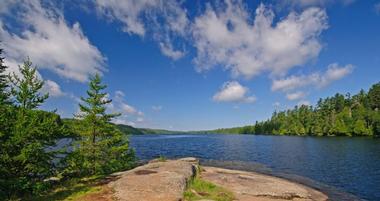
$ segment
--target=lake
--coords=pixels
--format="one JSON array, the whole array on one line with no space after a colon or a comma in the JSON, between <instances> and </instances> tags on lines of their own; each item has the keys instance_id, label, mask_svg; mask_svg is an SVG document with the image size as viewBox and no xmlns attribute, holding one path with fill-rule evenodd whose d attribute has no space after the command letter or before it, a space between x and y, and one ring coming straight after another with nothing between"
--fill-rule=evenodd
<instances>
[{"instance_id":1,"label":"lake","mask_svg":"<svg viewBox=\"0 0 380 201\"><path fill-rule=\"evenodd\" d=\"M135 135L130 137L131 144L140 160L148 160L162 155L168 158L175 158L193 156L201 159L201 164L237 169L255 171L282 177L317 188L328 194L332 200L380 200L380 140L369 138L325 137L268 136L260 135L228 135L214 134L198 135Z\"/></svg>"}]
</instances>

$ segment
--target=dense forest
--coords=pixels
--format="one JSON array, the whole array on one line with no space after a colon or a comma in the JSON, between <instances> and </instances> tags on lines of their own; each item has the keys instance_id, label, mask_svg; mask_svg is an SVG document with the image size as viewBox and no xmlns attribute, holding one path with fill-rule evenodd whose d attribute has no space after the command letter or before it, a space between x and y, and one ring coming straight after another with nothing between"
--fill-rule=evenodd
<instances>
[{"instance_id":1,"label":"dense forest","mask_svg":"<svg viewBox=\"0 0 380 201\"><path fill-rule=\"evenodd\" d=\"M265 121L257 122L253 125L249 126L212 130L207 132L221 133L256 134L291 135L330 136L380 136L380 82L371 87L368 92L362 90L357 94L353 95L349 94L344 95L338 93L334 96L319 100L315 106L300 105L285 111L274 112L271 118Z\"/></svg>"},{"instance_id":2,"label":"dense forest","mask_svg":"<svg viewBox=\"0 0 380 201\"><path fill-rule=\"evenodd\" d=\"M37 70L28 57L20 67L18 73L8 74L2 55L2 49L0 49L0 173L0 200L46 200L35 197L45 195L50 191L64 182L69 182L71 186L78 178L91 177L96 177L118 171L132 168L135 163L134 151L130 149L127 137L111 121L120 114L106 113L106 105L112 102L107 98L106 87L98 74L90 77L89 86L86 97L79 103L80 113L75 116L76 123L63 121L55 111L44 111L38 108L49 98L49 93L43 93L44 82L38 74ZM72 143L60 148L57 143L63 138L72 138Z\"/></svg>"},{"instance_id":3,"label":"dense forest","mask_svg":"<svg viewBox=\"0 0 380 201\"><path fill-rule=\"evenodd\" d=\"M113 124L125 135L134 135L153 134L179 134L186 133L188 132L180 131L174 131L162 129L141 128L137 128L129 125L121 124ZM63 123L70 128L74 128L73 129L79 124L81 124L80 120L73 118L65 118L67 119L63 119Z\"/></svg>"}]
</instances>

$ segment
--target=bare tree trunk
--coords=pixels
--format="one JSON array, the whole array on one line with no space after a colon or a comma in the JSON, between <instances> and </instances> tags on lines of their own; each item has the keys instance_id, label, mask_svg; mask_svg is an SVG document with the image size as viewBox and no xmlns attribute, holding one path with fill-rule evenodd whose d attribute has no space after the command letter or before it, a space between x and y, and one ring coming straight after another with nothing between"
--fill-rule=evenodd
<instances>
[{"instance_id":1,"label":"bare tree trunk","mask_svg":"<svg viewBox=\"0 0 380 201\"><path fill-rule=\"evenodd\" d=\"M96 144L96 132L95 125L93 125L92 138L92 142L93 154L92 152L93 156L93 174L92 172L93 176L96 172L96 146L95 148Z\"/></svg>"}]
</instances>

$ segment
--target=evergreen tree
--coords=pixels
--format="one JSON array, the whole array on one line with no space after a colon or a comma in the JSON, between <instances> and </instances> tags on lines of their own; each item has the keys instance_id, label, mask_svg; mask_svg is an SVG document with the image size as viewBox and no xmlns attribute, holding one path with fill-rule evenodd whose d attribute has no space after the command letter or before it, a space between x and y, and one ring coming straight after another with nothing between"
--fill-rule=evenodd
<instances>
[{"instance_id":1,"label":"evergreen tree","mask_svg":"<svg viewBox=\"0 0 380 201\"><path fill-rule=\"evenodd\" d=\"M371 133L371 132L367 127L366 129L366 125L365 121L360 119L361 120L357 120L354 125L353 131L355 135L359 136L370 135Z\"/></svg>"},{"instance_id":2,"label":"evergreen tree","mask_svg":"<svg viewBox=\"0 0 380 201\"><path fill-rule=\"evenodd\" d=\"M80 113L78 116L81 120L81 128L79 132L80 140L79 148L71 154L71 161L68 170L70 173L88 174L92 175L105 173L127 168L133 163L133 153L129 148L128 140L122 134L111 122L112 119L120 115L121 114L110 114L106 112L106 106L113 101L107 98L107 93L102 91L107 87L101 83L101 78L97 73L90 81L87 93L88 97L81 100L86 104L80 104Z\"/></svg>"},{"instance_id":3,"label":"evergreen tree","mask_svg":"<svg viewBox=\"0 0 380 201\"><path fill-rule=\"evenodd\" d=\"M2 57L3 49L0 49L0 105L9 104L10 104L10 102L9 98L10 94L8 90L8 78L6 74L7 66L5 66L4 61L4 57Z\"/></svg>"},{"instance_id":4,"label":"evergreen tree","mask_svg":"<svg viewBox=\"0 0 380 201\"><path fill-rule=\"evenodd\" d=\"M49 149L56 146L56 141L64 132L63 126L59 116L54 113L37 110L38 106L43 103L48 95L40 96L40 90L43 84L36 76L35 68L31 68L31 63L28 59L20 69L20 77L14 74L13 79L13 95L19 107L7 106L0 108L0 122L1 126L0 139L0 176L0 200L3 198L11 199L27 194L32 194L41 192L47 187L43 180L55 174L56 169L53 161L58 151Z\"/></svg>"},{"instance_id":5,"label":"evergreen tree","mask_svg":"<svg viewBox=\"0 0 380 201\"><path fill-rule=\"evenodd\" d=\"M371 87L368 93L368 97L369 97L370 104L372 108L373 109L377 111L380 110L380 82Z\"/></svg>"},{"instance_id":6,"label":"evergreen tree","mask_svg":"<svg viewBox=\"0 0 380 201\"><path fill-rule=\"evenodd\" d=\"M19 77L16 73L11 74L13 76L9 76L12 83L12 87L11 91L18 106L24 109L34 109L41 105L49 96L49 94L41 94L40 92L45 82L38 77L36 67L33 67L31 62L29 58L25 60L22 66L19 66L19 70L23 77Z\"/></svg>"},{"instance_id":7,"label":"evergreen tree","mask_svg":"<svg viewBox=\"0 0 380 201\"><path fill-rule=\"evenodd\" d=\"M348 93L344 95L338 93L334 96L318 100L316 107L300 106L296 106L292 109L284 111L277 111L273 113L271 118L265 121L257 122L252 126L251 133L256 134L294 135L305 135L328 136L340 135L343 136L380 136L380 82L372 86L367 94L363 89L357 94L352 96ZM238 127L240 128L223 129L218 131L224 133L247 133L247 127Z\"/></svg>"}]
</instances>

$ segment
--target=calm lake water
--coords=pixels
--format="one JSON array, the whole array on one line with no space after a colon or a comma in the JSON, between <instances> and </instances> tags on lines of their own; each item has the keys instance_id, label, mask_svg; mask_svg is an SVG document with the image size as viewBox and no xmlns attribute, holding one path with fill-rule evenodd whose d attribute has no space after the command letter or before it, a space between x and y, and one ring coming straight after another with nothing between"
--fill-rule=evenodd
<instances>
[{"instance_id":1,"label":"calm lake water","mask_svg":"<svg viewBox=\"0 0 380 201\"><path fill-rule=\"evenodd\" d=\"M168 158L175 158L193 156L201 159L201 164L237 169L256 171L282 177L320 189L327 194L334 200L380 200L380 140L368 138L321 137L264 136L245 135L152 135L130 136L131 144L134 148L139 159L148 160L162 155Z\"/></svg>"}]
</instances>

